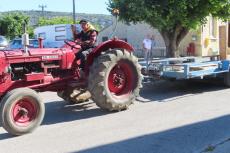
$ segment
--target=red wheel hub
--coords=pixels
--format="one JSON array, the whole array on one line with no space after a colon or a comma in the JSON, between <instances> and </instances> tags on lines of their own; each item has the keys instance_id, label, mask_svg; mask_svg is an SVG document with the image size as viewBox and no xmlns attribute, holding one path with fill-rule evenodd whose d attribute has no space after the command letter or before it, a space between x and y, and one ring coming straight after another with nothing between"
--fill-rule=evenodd
<instances>
[{"instance_id":1,"label":"red wheel hub","mask_svg":"<svg viewBox=\"0 0 230 153\"><path fill-rule=\"evenodd\" d=\"M13 107L12 112L12 116L15 123L21 126L26 126L32 121L35 119L37 112L36 106L34 105L33 101L32 101L29 99L24 98L19 100L18 100Z\"/></svg>"},{"instance_id":2,"label":"red wheel hub","mask_svg":"<svg viewBox=\"0 0 230 153\"><path fill-rule=\"evenodd\" d=\"M110 72L108 80L108 85L110 92L111 92L117 96L118 96L130 93L133 89L131 88L133 88L132 83L133 85L134 77L136 77L132 75L133 70L129 63L128 63L124 61L120 61L117 65L116 64Z\"/></svg>"}]
</instances>

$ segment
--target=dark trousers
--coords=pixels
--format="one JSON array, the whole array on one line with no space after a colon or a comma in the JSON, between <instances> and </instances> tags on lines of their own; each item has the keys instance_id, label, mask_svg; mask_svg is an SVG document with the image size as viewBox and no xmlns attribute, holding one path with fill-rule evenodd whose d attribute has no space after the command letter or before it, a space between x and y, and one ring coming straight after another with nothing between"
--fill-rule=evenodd
<instances>
[{"instance_id":1,"label":"dark trousers","mask_svg":"<svg viewBox=\"0 0 230 153\"><path fill-rule=\"evenodd\" d=\"M92 48L88 48L90 49L83 50L78 52L76 55L77 60L79 60L80 58L81 62L81 63L79 67L83 70L84 70L86 61L87 59L87 57L92 50Z\"/></svg>"}]
</instances>

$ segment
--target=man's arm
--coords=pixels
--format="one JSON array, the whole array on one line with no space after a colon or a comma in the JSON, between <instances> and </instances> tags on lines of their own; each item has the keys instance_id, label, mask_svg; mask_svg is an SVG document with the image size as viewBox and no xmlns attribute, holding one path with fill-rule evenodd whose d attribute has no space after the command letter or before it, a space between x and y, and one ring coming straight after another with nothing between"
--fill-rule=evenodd
<instances>
[{"instance_id":1,"label":"man's arm","mask_svg":"<svg viewBox=\"0 0 230 153\"><path fill-rule=\"evenodd\" d=\"M74 41L75 40L77 39L77 33L76 26L75 25L71 25L71 29Z\"/></svg>"},{"instance_id":2,"label":"man's arm","mask_svg":"<svg viewBox=\"0 0 230 153\"><path fill-rule=\"evenodd\" d=\"M78 33L75 25L71 25L71 28L74 41L79 40L77 39L81 39L82 35L82 32Z\"/></svg>"}]
</instances>

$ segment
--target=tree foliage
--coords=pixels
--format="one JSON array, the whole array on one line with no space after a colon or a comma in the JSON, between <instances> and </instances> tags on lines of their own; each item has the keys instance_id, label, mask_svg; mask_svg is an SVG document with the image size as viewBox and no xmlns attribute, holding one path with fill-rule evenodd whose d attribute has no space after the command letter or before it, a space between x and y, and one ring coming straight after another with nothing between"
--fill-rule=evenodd
<instances>
[{"instance_id":1,"label":"tree foliage","mask_svg":"<svg viewBox=\"0 0 230 153\"><path fill-rule=\"evenodd\" d=\"M0 22L0 34L5 36L10 39L12 39L16 37L21 37L21 36L23 33L23 26L26 22L26 25L29 21L29 17L20 13L8 13L2 16L1 15ZM33 35L33 28L31 27L29 27L30 34Z\"/></svg>"},{"instance_id":2,"label":"tree foliage","mask_svg":"<svg viewBox=\"0 0 230 153\"><path fill-rule=\"evenodd\" d=\"M46 18L39 18L38 25L41 26L49 25L64 24L73 24L73 22L72 18L68 17L56 17L48 19ZM93 24L94 27L99 31L100 31L101 27L99 24ZM79 23L79 21L76 22Z\"/></svg>"},{"instance_id":3,"label":"tree foliage","mask_svg":"<svg viewBox=\"0 0 230 153\"><path fill-rule=\"evenodd\" d=\"M108 5L111 12L115 8L119 9L120 13L119 18L126 22L133 22L135 23L144 21L149 24L153 27L158 29L162 35L164 39L167 49L167 56L175 56L175 50L176 52L181 41L189 31L190 29L194 29L198 26L203 25L206 21L206 17L210 15L217 17L221 19L226 20L230 19L230 0L110 0Z\"/></svg>"},{"instance_id":4,"label":"tree foliage","mask_svg":"<svg viewBox=\"0 0 230 153\"><path fill-rule=\"evenodd\" d=\"M51 19L41 17L40 19L39 17L38 26L50 25L61 24L73 24L73 22L72 18L68 17L59 17L49 18Z\"/></svg>"}]
</instances>

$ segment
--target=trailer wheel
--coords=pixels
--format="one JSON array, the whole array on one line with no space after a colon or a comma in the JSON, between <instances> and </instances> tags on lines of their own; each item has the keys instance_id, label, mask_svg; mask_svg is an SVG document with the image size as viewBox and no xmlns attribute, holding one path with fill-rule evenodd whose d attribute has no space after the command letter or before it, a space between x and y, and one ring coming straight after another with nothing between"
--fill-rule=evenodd
<instances>
[{"instance_id":1,"label":"trailer wheel","mask_svg":"<svg viewBox=\"0 0 230 153\"><path fill-rule=\"evenodd\" d=\"M92 98L100 108L111 111L118 111L122 110L127 109L130 104L134 101L135 97L139 95L139 91L141 87L142 76L141 73L141 68L136 57L131 53L125 50L121 50L117 49L118 50L110 50L99 56L93 64L90 69L89 77L88 82L88 88L92 96Z\"/></svg>"},{"instance_id":2,"label":"trailer wheel","mask_svg":"<svg viewBox=\"0 0 230 153\"><path fill-rule=\"evenodd\" d=\"M1 124L6 131L13 135L21 135L32 132L34 130L40 125L44 117L45 111L44 103L42 101L40 97L34 90L27 88L19 88L11 91L6 94L3 98L0 104L0 114Z\"/></svg>"},{"instance_id":3,"label":"trailer wheel","mask_svg":"<svg viewBox=\"0 0 230 153\"><path fill-rule=\"evenodd\" d=\"M224 85L228 87L230 87L230 72L228 72L224 74Z\"/></svg>"}]
</instances>

